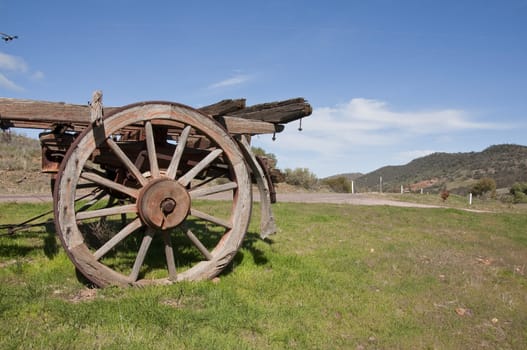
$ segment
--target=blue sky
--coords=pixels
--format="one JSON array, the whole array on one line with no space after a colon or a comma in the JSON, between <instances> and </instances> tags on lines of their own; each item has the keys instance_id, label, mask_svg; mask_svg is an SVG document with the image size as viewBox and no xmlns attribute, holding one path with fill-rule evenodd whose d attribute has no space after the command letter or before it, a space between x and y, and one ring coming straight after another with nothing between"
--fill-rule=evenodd
<instances>
[{"instance_id":1,"label":"blue sky","mask_svg":"<svg viewBox=\"0 0 527 350\"><path fill-rule=\"evenodd\" d=\"M105 106L116 106L146 100L170 100L197 107L228 98L246 98L249 105L304 96L312 105L315 113L303 121L303 132L298 132L298 123L291 123L273 142L270 134L253 138L253 144L275 154L280 168L308 168L320 177L349 172L369 172L386 165L399 165L433 152L457 152L480 151L493 144L507 143L526 144L527 116L527 0L391 1L387 0L349 1L248 1L54 1L0 0L0 32L20 36L14 41L0 44L0 96L86 104L95 89L103 89Z\"/></svg>"}]
</instances>

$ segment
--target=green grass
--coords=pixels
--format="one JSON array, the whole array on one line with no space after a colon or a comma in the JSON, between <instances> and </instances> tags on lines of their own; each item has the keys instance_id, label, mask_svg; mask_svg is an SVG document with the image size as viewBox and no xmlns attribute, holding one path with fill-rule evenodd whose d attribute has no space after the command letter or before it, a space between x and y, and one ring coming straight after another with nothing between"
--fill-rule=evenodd
<instances>
[{"instance_id":1,"label":"green grass","mask_svg":"<svg viewBox=\"0 0 527 350\"><path fill-rule=\"evenodd\" d=\"M257 238L258 220L253 220L243 247L216 284L210 281L141 288L89 290L77 279L73 267L52 236L52 228L25 232L17 237L0 237L0 348L109 349L281 349L285 348L308 349L525 349L527 345L527 215L516 213L476 213L453 209L429 209L311 204L277 203L273 209L281 231L266 243ZM0 223L13 222L46 208L42 205L0 204ZM216 206L222 203L210 202L205 205Z\"/></svg>"},{"instance_id":2,"label":"green grass","mask_svg":"<svg viewBox=\"0 0 527 350\"><path fill-rule=\"evenodd\" d=\"M527 204L514 204L511 202L504 202L500 200L490 199L484 199L477 197L473 197L471 205L469 202L469 197L454 194L450 194L447 200L443 201L439 194L428 194L406 193L402 194L396 193L368 193L368 196L399 201L438 206L448 208L454 208L481 211L504 212L527 213Z\"/></svg>"}]
</instances>

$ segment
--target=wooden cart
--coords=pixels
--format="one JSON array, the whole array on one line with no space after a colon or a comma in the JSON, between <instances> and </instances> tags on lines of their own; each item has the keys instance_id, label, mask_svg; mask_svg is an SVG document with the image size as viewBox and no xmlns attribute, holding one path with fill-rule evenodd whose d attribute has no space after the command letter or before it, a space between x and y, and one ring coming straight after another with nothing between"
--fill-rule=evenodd
<instances>
[{"instance_id":1,"label":"wooden cart","mask_svg":"<svg viewBox=\"0 0 527 350\"><path fill-rule=\"evenodd\" d=\"M252 135L281 132L285 123L311 115L311 106L302 98L247 107L244 100L227 100L198 109L171 102L142 102L118 108L102 108L102 95L96 91L90 104L85 106L62 103L0 98L0 127L4 130L11 127L32 128L49 130L40 134L42 149L42 171L52 174L55 228L61 242L70 259L83 275L98 286L172 283L176 281L208 279L218 275L230 262L237 252L247 231L252 209L252 183L256 183L261 203L261 235L265 237L276 230L271 208L273 187L268 167L251 152L250 139ZM225 206L211 205L199 199L220 195Z\"/></svg>"}]
</instances>

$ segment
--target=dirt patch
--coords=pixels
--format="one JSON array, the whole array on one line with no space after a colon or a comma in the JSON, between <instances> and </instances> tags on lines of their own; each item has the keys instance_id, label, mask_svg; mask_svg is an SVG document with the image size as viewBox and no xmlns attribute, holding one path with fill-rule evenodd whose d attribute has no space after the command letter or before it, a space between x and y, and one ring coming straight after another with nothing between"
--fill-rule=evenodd
<instances>
[{"instance_id":1,"label":"dirt patch","mask_svg":"<svg viewBox=\"0 0 527 350\"><path fill-rule=\"evenodd\" d=\"M97 295L97 289L91 289L87 288L81 290L73 296L70 300L71 302L76 303L87 301L90 301L95 299Z\"/></svg>"},{"instance_id":2,"label":"dirt patch","mask_svg":"<svg viewBox=\"0 0 527 350\"><path fill-rule=\"evenodd\" d=\"M340 204L363 205L384 205L404 207L438 208L438 206L423 204L404 202L386 199L377 198L364 194L326 193L285 193L283 194L277 194L277 200L280 202L290 202L313 203L329 203Z\"/></svg>"}]
</instances>

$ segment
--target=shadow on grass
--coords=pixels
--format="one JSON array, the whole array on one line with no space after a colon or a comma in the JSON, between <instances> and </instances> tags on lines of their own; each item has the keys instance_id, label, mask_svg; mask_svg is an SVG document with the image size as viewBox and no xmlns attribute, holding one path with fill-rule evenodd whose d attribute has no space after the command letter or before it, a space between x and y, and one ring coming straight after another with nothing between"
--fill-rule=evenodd
<instances>
[{"instance_id":1,"label":"shadow on grass","mask_svg":"<svg viewBox=\"0 0 527 350\"><path fill-rule=\"evenodd\" d=\"M57 255L59 251L59 246L56 235L54 225L52 221L48 221L38 225L35 227L43 227L37 231L34 229L24 230L17 230L13 235L7 236L0 244L0 255L6 257L23 257L28 255L35 251L43 250L45 255L50 259ZM38 241L42 237L42 244Z\"/></svg>"},{"instance_id":2,"label":"shadow on grass","mask_svg":"<svg viewBox=\"0 0 527 350\"><path fill-rule=\"evenodd\" d=\"M56 236L55 227L53 222L49 222L45 224L46 235L44 238L44 247L43 247L45 255L50 259L57 255L59 251L59 245L57 242L58 237Z\"/></svg>"},{"instance_id":3,"label":"shadow on grass","mask_svg":"<svg viewBox=\"0 0 527 350\"><path fill-rule=\"evenodd\" d=\"M6 244L2 243L1 245L0 243L0 255L3 257L9 258L20 257L24 257L31 254L31 252L35 251L36 249L40 249L40 247L37 247L26 245L23 246L18 244L14 245L15 244Z\"/></svg>"},{"instance_id":4,"label":"shadow on grass","mask_svg":"<svg viewBox=\"0 0 527 350\"><path fill-rule=\"evenodd\" d=\"M247 232L246 234L240 250L237 253L233 259L227 266L220 274L220 276L226 276L233 272L234 272L236 266L243 264L244 259L248 258L244 252L244 251L248 251L254 263L259 266L266 265L269 261L262 250L256 247L256 242L262 241L259 234L254 232ZM268 238L262 240L271 246L275 242L271 239Z\"/></svg>"},{"instance_id":5,"label":"shadow on grass","mask_svg":"<svg viewBox=\"0 0 527 350\"><path fill-rule=\"evenodd\" d=\"M24 257L42 251L48 259L53 259L60 251L61 245L56 233L54 223L50 221L43 224L42 229L37 231L22 231L15 236L0 241L0 256L9 258ZM225 276L234 271L235 267L243 263L245 258L251 259L255 265L264 265L269 263L265 253L256 243L262 239L257 232L247 232L240 248L233 259L223 270L220 274ZM131 235L121 246L120 253L113 250L108 253L108 257L115 260L109 266L120 270L132 265L144 234L137 235ZM178 234L174 234L172 243L178 266L190 266L202 260L203 256L192 246L182 231ZM154 270L166 268L166 261L163 240L158 237L153 241L145 260L144 268L141 272L139 278L144 278L146 274ZM199 235L200 240L207 246L214 246L221 238L223 232L209 230L198 220L188 220L185 227L195 232L207 232ZM93 283L84 277L80 272L76 269L77 278L79 282L89 287L93 287ZM265 239L266 244L273 244L272 239Z\"/></svg>"}]
</instances>

